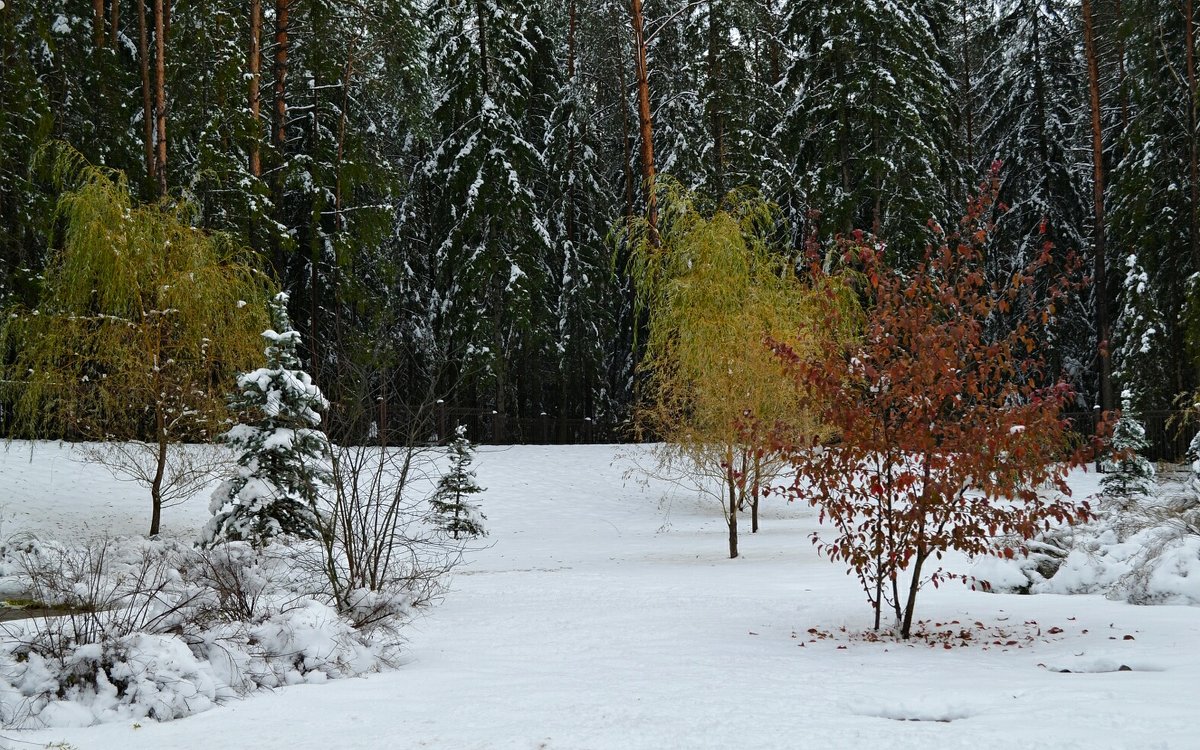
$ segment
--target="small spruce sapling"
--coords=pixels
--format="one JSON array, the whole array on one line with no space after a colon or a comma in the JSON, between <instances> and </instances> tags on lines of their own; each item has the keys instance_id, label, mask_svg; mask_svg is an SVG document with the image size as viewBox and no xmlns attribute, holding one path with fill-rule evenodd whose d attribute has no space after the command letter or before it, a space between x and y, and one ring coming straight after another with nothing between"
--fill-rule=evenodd
<instances>
[{"instance_id":1,"label":"small spruce sapling","mask_svg":"<svg viewBox=\"0 0 1200 750\"><path fill-rule=\"evenodd\" d=\"M301 335L293 329L286 313L287 294L278 294L270 304L274 327L261 334L269 343L265 351L268 366L238 376L238 395L231 401L234 409L255 415L253 423L235 425L222 439L239 453L237 475L215 490L209 508L214 515L202 532L201 544L207 546L221 540L246 541L261 547L278 535L288 534L302 538L319 538L321 526L317 505L319 486L329 480L327 465L330 453L328 438L318 427L321 421L320 412L328 408L328 403L309 375L301 370L296 351Z\"/></svg>"},{"instance_id":2,"label":"small spruce sapling","mask_svg":"<svg viewBox=\"0 0 1200 750\"><path fill-rule=\"evenodd\" d=\"M475 482L475 472L469 468L473 458L473 446L467 438L465 427L460 425L448 447L450 462L449 471L441 477L436 491L430 500L437 526L455 538L487 536L482 522L487 519L480 511L478 505L470 501L470 496L485 491Z\"/></svg>"},{"instance_id":3,"label":"small spruce sapling","mask_svg":"<svg viewBox=\"0 0 1200 750\"><path fill-rule=\"evenodd\" d=\"M1122 410L1113 431L1111 445L1113 457L1101 481L1104 496L1125 505L1138 498L1152 495L1154 488L1155 470L1153 464L1141 454L1149 447L1144 427L1132 405L1131 393L1126 391L1122 393Z\"/></svg>"}]
</instances>

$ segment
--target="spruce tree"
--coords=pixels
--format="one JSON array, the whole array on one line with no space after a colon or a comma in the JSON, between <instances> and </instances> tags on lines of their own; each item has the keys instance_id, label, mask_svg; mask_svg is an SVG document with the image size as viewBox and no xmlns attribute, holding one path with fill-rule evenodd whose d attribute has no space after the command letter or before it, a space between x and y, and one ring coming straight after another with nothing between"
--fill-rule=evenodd
<instances>
[{"instance_id":1,"label":"spruce tree","mask_svg":"<svg viewBox=\"0 0 1200 750\"><path fill-rule=\"evenodd\" d=\"M1122 411L1113 432L1111 446L1115 460L1107 466L1108 471L1101 480L1104 495L1124 505L1139 498L1151 495L1154 489L1155 470L1153 464L1142 455L1149 446L1144 428L1132 403L1130 391L1122 393Z\"/></svg>"},{"instance_id":2,"label":"spruce tree","mask_svg":"<svg viewBox=\"0 0 1200 750\"><path fill-rule=\"evenodd\" d=\"M1189 92L1187 69L1196 59L1188 52L1186 28L1196 20L1185 18L1177 6L1156 0L1129 0L1123 5L1128 18L1139 21L1124 24L1119 39L1125 51L1128 98L1128 123L1117 146L1123 157L1110 176L1110 245L1122 252L1112 265L1119 269L1130 255L1136 255L1136 291L1125 288L1117 325L1126 324L1116 367L1127 375L1119 384L1134 391L1134 405L1142 410L1173 409L1177 395L1193 391L1198 383L1195 356L1200 308L1193 279L1200 268L1200 227L1196 227L1200 205L1200 171L1188 168L1200 146L1187 124L1197 96ZM1138 368L1149 361L1166 377L1146 377ZM1151 323L1151 309L1162 313L1157 325ZM1135 324L1139 315L1145 323L1140 329Z\"/></svg>"},{"instance_id":3,"label":"spruce tree","mask_svg":"<svg viewBox=\"0 0 1200 750\"><path fill-rule=\"evenodd\" d=\"M253 415L253 421L235 426L224 437L224 442L239 452L237 476L220 485L211 498L210 510L214 515L202 532L201 544L210 545L221 540L248 541L258 547L283 534L312 539L321 535L321 523L317 504L321 484L330 480L326 465L330 452L329 440L320 429L321 414L329 405L308 374L301 370L296 351L301 335L292 328L286 312L287 294L278 294L270 304L274 328L262 333L267 342L267 367L240 375L233 406Z\"/></svg>"},{"instance_id":4,"label":"spruce tree","mask_svg":"<svg viewBox=\"0 0 1200 750\"><path fill-rule=\"evenodd\" d=\"M948 186L956 182L959 168L948 147L952 134L949 106L955 88L941 61L943 57L929 20L938 4L900 0L883 4L861 0L831 4L820 0L797 0L791 5L787 33L798 50L785 80L791 98L778 131L801 202L812 211L818 235L823 239L860 228L887 238L896 257L914 259L929 239L925 224L946 214Z\"/></svg>"},{"instance_id":5,"label":"spruce tree","mask_svg":"<svg viewBox=\"0 0 1200 750\"><path fill-rule=\"evenodd\" d=\"M1047 250L1057 259L1089 248L1090 179L1086 73L1072 43L1079 35L1077 7L1064 1L1006 0L990 27L997 44L977 85L985 105L976 169L983 174L994 161L1002 164L999 200L1007 207L997 213L995 233L986 261L988 279L1004 285ZM1090 311L1083 304L1062 304L1056 310L1054 330L1045 331L1050 371L1068 370L1076 383L1084 383L1096 347ZM1063 265L1056 263L1043 269L1028 303L1043 307L1054 277ZM1010 311L1006 322L1025 311Z\"/></svg>"},{"instance_id":6,"label":"spruce tree","mask_svg":"<svg viewBox=\"0 0 1200 750\"><path fill-rule=\"evenodd\" d=\"M454 538L487 536L482 522L487 519L470 497L485 491L475 481L475 472L469 468L473 458L473 447L466 435L466 427L459 425L455 437L448 446L450 465L448 472L441 477L437 489L430 501L437 526Z\"/></svg>"},{"instance_id":7,"label":"spruce tree","mask_svg":"<svg viewBox=\"0 0 1200 750\"><path fill-rule=\"evenodd\" d=\"M540 391L540 383L524 383L525 367L548 356L553 324L545 294L550 271L550 238L531 179L545 170L542 153L532 144L546 134L528 132L540 40L539 19L524 0L438 0L431 6L432 37L430 55L440 89L431 117L432 139L415 189L429 198L429 210L406 212L399 227L404 264L425 280L408 284L407 294L423 295L414 302L430 357L439 357L459 370L444 374L443 384L473 393L501 414L510 414L522 391Z\"/></svg>"}]
</instances>

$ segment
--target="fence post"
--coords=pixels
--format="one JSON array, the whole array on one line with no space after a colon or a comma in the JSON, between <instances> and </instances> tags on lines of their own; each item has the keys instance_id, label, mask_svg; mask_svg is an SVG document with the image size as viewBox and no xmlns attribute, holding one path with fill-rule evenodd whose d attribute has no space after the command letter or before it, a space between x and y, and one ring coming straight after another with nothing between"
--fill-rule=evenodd
<instances>
[{"instance_id":1,"label":"fence post","mask_svg":"<svg viewBox=\"0 0 1200 750\"><path fill-rule=\"evenodd\" d=\"M493 444L501 444L505 442L503 437L504 433L504 417L496 410L492 410L492 440Z\"/></svg>"},{"instance_id":2,"label":"fence post","mask_svg":"<svg viewBox=\"0 0 1200 750\"><path fill-rule=\"evenodd\" d=\"M1093 408L1091 416L1092 418L1092 429L1091 431L1093 439L1097 436L1102 417L1101 406L1097 403ZM1097 473L1104 473L1105 466L1102 457L1103 451L1098 451L1096 457L1095 466Z\"/></svg>"},{"instance_id":3,"label":"fence post","mask_svg":"<svg viewBox=\"0 0 1200 750\"><path fill-rule=\"evenodd\" d=\"M447 416L445 403L443 399L438 399L436 403L437 435L437 443L446 443L448 439L447 430Z\"/></svg>"},{"instance_id":4,"label":"fence post","mask_svg":"<svg viewBox=\"0 0 1200 750\"><path fill-rule=\"evenodd\" d=\"M584 422L584 440L585 444L591 444L593 440L593 422L591 417L585 417Z\"/></svg>"},{"instance_id":5,"label":"fence post","mask_svg":"<svg viewBox=\"0 0 1200 750\"><path fill-rule=\"evenodd\" d=\"M542 444L549 444L548 420L548 416L546 412L542 411L539 416L540 422L540 439Z\"/></svg>"}]
</instances>

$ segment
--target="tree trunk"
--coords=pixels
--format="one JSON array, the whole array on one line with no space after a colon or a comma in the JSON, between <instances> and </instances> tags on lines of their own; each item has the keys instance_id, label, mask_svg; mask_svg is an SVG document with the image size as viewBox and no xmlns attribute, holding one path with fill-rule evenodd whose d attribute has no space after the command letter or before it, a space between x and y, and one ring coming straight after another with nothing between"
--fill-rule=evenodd
<instances>
[{"instance_id":1,"label":"tree trunk","mask_svg":"<svg viewBox=\"0 0 1200 750\"><path fill-rule=\"evenodd\" d=\"M488 93L490 81L489 79L490 67L488 55L487 34L487 25L483 0L476 0L475 5L477 20L480 57L482 90L485 95Z\"/></svg>"},{"instance_id":2,"label":"tree trunk","mask_svg":"<svg viewBox=\"0 0 1200 750\"><path fill-rule=\"evenodd\" d=\"M1095 38L1091 0L1083 0L1084 42L1088 71L1091 115L1093 166L1094 251L1095 255L1094 277L1095 323L1098 337L1099 393L1101 409L1107 411L1114 408L1110 351L1111 328L1108 318L1108 297L1106 271L1103 141L1098 54Z\"/></svg>"},{"instance_id":3,"label":"tree trunk","mask_svg":"<svg viewBox=\"0 0 1200 750\"><path fill-rule=\"evenodd\" d=\"M708 65L711 129L711 135L713 142L714 198L719 201L723 199L725 192L725 162L724 125L719 96L721 71L718 20L716 10L718 0L708 0Z\"/></svg>"},{"instance_id":4,"label":"tree trunk","mask_svg":"<svg viewBox=\"0 0 1200 750\"><path fill-rule=\"evenodd\" d=\"M155 178L154 161L154 132L151 75L150 68L149 33L145 0L137 0L137 5L139 32L138 46L143 110L143 145L147 185L152 184Z\"/></svg>"},{"instance_id":5,"label":"tree trunk","mask_svg":"<svg viewBox=\"0 0 1200 750\"><path fill-rule=\"evenodd\" d=\"M98 50L102 49L105 45L105 4L104 0L93 0L93 41L94 47Z\"/></svg>"},{"instance_id":6,"label":"tree trunk","mask_svg":"<svg viewBox=\"0 0 1200 750\"><path fill-rule=\"evenodd\" d=\"M915 608L915 603L920 584L922 568L928 554L922 543L918 548L914 563L912 577L910 583L905 606L901 634L902 640L910 637Z\"/></svg>"},{"instance_id":7,"label":"tree trunk","mask_svg":"<svg viewBox=\"0 0 1200 750\"><path fill-rule=\"evenodd\" d=\"M262 56L261 51L262 25L262 13L261 0L251 0L249 23L250 29L248 64L248 102L252 125L252 137L249 145L248 168L253 177L261 177L261 106L260 87Z\"/></svg>"},{"instance_id":8,"label":"tree trunk","mask_svg":"<svg viewBox=\"0 0 1200 750\"><path fill-rule=\"evenodd\" d=\"M738 530L737 517L739 501L737 495L737 485L735 474L734 456L731 451L726 451L726 474L725 481L727 485L728 497L728 509L727 518L729 555L730 559L738 558Z\"/></svg>"},{"instance_id":9,"label":"tree trunk","mask_svg":"<svg viewBox=\"0 0 1200 750\"><path fill-rule=\"evenodd\" d=\"M759 505L761 493L761 489L760 480L762 468L762 457L756 452L752 463L751 500L750 504L751 512L752 533L758 533L759 529Z\"/></svg>"},{"instance_id":10,"label":"tree trunk","mask_svg":"<svg viewBox=\"0 0 1200 750\"><path fill-rule=\"evenodd\" d=\"M156 424L156 434L158 449L156 471L151 485L152 507L152 516L149 535L154 536L158 534L160 530L162 503L162 488L167 460L168 446L168 436L165 422L164 405L160 402L155 404Z\"/></svg>"},{"instance_id":11,"label":"tree trunk","mask_svg":"<svg viewBox=\"0 0 1200 750\"><path fill-rule=\"evenodd\" d=\"M567 74L571 89L570 96L575 96L574 92L577 85L575 78L575 68L577 17L576 4L575 0L570 0L568 11L568 38ZM574 247L577 243L576 232L576 185L574 179L568 179L565 218L566 228L566 238ZM567 139L568 137L566 164L568 174L574 174L576 148L574 127L568 127Z\"/></svg>"},{"instance_id":12,"label":"tree trunk","mask_svg":"<svg viewBox=\"0 0 1200 750\"><path fill-rule=\"evenodd\" d=\"M120 0L111 0L110 19L110 31L111 35L110 40L111 48L114 53L118 52L119 38L120 8Z\"/></svg>"},{"instance_id":13,"label":"tree trunk","mask_svg":"<svg viewBox=\"0 0 1200 750\"><path fill-rule=\"evenodd\" d=\"M1190 169L1190 202L1189 241L1193 272L1200 271L1200 145L1197 141L1197 78L1195 56L1195 41L1194 0L1184 0L1186 57L1186 68L1189 99L1188 110L1188 138L1190 145L1189 165Z\"/></svg>"},{"instance_id":14,"label":"tree trunk","mask_svg":"<svg viewBox=\"0 0 1200 750\"><path fill-rule=\"evenodd\" d=\"M167 119L165 85L165 70L166 0L154 0L155 44L155 111L156 133L155 172L159 195L164 197L167 193Z\"/></svg>"},{"instance_id":15,"label":"tree trunk","mask_svg":"<svg viewBox=\"0 0 1200 750\"><path fill-rule=\"evenodd\" d=\"M641 156L643 176L647 192L647 221L649 237L652 246L656 248L661 245L658 229L658 211L655 184L656 173L654 160L652 115L649 96L647 53L641 0L631 0L631 9L634 45L635 65L639 120L641 139Z\"/></svg>"},{"instance_id":16,"label":"tree trunk","mask_svg":"<svg viewBox=\"0 0 1200 750\"><path fill-rule=\"evenodd\" d=\"M966 164L971 171L975 168L974 147L974 124L973 101L970 52L972 48L968 12L968 0L961 0L961 17L963 53L962 58L962 87L963 97L962 102L965 131Z\"/></svg>"}]
</instances>

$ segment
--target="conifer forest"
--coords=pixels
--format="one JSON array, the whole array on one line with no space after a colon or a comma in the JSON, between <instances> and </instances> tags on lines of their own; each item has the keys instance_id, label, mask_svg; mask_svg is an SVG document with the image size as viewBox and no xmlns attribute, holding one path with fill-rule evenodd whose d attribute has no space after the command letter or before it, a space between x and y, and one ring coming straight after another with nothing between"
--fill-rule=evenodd
<instances>
[{"instance_id":1,"label":"conifer forest","mask_svg":"<svg viewBox=\"0 0 1200 750\"><path fill-rule=\"evenodd\" d=\"M186 224L224 236L272 287L287 293L313 377L336 402L384 403L398 416L437 401L522 418L543 414L620 424L634 403L649 311L639 308L629 271L637 220L655 234L667 184L709 214L754 192L772 206L771 251L802 266L805 254L833 259L838 241L859 230L882 244L891 267L911 268L942 227L955 227L982 184L997 190L984 260L989 279L1002 280L1048 251L1055 269L1076 261L1084 280L1059 302L1039 341L1042 356L1074 387L1076 411L1114 408L1126 389L1140 411L1169 409L1198 386L1200 326L1200 150L1196 12L1191 0L843 0L561 0L6 0L0 14L0 296L7 305L37 306L62 222L48 144L65 144L81 162L121 172L133 206L167 201ZM1049 274L1034 285L1049 295Z\"/></svg>"}]
</instances>

